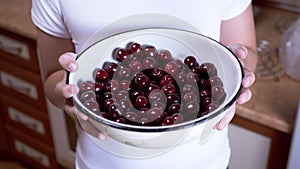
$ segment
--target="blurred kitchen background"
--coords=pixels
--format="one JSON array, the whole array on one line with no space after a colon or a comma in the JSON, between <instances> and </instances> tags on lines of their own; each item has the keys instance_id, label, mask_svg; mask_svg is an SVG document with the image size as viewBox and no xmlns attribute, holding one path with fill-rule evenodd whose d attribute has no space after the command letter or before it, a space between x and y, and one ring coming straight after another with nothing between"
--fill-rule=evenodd
<instances>
[{"instance_id":1,"label":"blurred kitchen background","mask_svg":"<svg viewBox=\"0 0 300 169\"><path fill-rule=\"evenodd\" d=\"M31 21L30 14L31 0L0 0L0 169L44 169L74 169L74 155L76 139L73 120L60 111L47 105L42 85L37 57L36 42L36 29ZM294 29L298 34L293 34L283 43L283 35L297 20L300 15L300 0L253 0L254 7L259 57L259 62L256 74L257 80L252 88L253 97L250 102L238 107L235 117L230 125L230 136L232 151L232 155L229 169L300 169L300 145L300 117L298 108L300 96L300 80L293 78L283 69L282 60L288 52L281 52L285 47L289 51L300 48L300 30ZM298 45L284 45L294 36L293 44L298 41ZM300 59L298 59L298 67L300 67ZM300 53L295 57L300 58Z\"/></svg>"}]
</instances>

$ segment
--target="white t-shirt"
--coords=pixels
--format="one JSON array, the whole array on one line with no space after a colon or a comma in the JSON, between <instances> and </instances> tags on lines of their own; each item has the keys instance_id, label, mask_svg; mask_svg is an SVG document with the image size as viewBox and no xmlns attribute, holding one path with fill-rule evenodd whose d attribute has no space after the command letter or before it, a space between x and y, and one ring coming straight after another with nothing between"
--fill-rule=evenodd
<instances>
[{"instance_id":1,"label":"white t-shirt","mask_svg":"<svg viewBox=\"0 0 300 169\"><path fill-rule=\"evenodd\" d=\"M87 45L97 41L93 37L101 38L116 33L128 30L149 27L164 27L184 29L200 33L219 41L221 21L233 18L242 13L251 2L251 0L188 0L184 1L168 0L159 1L157 0L127 0L123 1L117 0L88 0L84 1L74 0L32 0L32 19L38 28L51 35L63 38L72 38L77 53L80 53ZM105 150L98 146L100 141L80 130L78 132L79 136L77 144L76 155L76 163L78 169L160 169L168 168L177 169L222 169L227 167L230 156L230 151L226 129L215 132L213 136L204 144L200 144L197 140L193 141L187 145L178 146L167 152L153 157L137 159L138 158L125 158ZM111 139L103 142L115 145L116 143Z\"/></svg>"}]
</instances>

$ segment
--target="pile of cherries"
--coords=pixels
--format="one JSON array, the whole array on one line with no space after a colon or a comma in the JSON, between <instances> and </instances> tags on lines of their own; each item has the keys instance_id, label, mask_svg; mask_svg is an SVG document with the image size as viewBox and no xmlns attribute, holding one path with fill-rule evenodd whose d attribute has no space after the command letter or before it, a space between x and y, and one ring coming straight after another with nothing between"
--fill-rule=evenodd
<instances>
[{"instance_id":1,"label":"pile of cherries","mask_svg":"<svg viewBox=\"0 0 300 169\"><path fill-rule=\"evenodd\" d=\"M186 56L184 60L176 59L168 49L158 49L152 45L142 44L135 42L130 42L123 48L118 47L113 50L112 55L114 61L107 61L100 67L95 69L93 73L94 81L84 81L79 86L80 89L79 96L80 101L92 112L107 119L120 123L147 126L156 126L177 124L201 117L208 114L214 110L225 100L226 94L223 87L223 82L218 76L217 70L213 63L208 62L199 64L194 56Z\"/></svg>"}]
</instances>

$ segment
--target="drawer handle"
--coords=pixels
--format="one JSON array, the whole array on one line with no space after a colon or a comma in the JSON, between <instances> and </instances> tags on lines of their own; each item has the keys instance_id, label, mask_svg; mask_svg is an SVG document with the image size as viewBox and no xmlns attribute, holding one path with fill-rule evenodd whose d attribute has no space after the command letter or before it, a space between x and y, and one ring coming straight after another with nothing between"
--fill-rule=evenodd
<instances>
[{"instance_id":1,"label":"drawer handle","mask_svg":"<svg viewBox=\"0 0 300 169\"><path fill-rule=\"evenodd\" d=\"M31 152L28 152L26 148L27 147L21 147L20 152L29 156L39 162L41 163L44 161L43 157L44 158L41 154L40 156L38 155L33 156L35 155L31 154Z\"/></svg>"},{"instance_id":2,"label":"drawer handle","mask_svg":"<svg viewBox=\"0 0 300 169\"><path fill-rule=\"evenodd\" d=\"M7 79L7 80L9 87L16 91L17 91L26 95L29 95L31 91L31 89L27 87L15 84L16 83L13 83L11 79Z\"/></svg>"},{"instance_id":3,"label":"drawer handle","mask_svg":"<svg viewBox=\"0 0 300 169\"><path fill-rule=\"evenodd\" d=\"M18 152L23 154L31 158L40 163L48 168L50 168L50 163L49 159L46 155L22 142L18 140L15 140L15 147Z\"/></svg>"},{"instance_id":4,"label":"drawer handle","mask_svg":"<svg viewBox=\"0 0 300 169\"><path fill-rule=\"evenodd\" d=\"M24 119L23 121L21 117L20 119L20 117L17 113L15 116L16 120L25 125L26 127L36 131L37 129L38 131L38 125L37 124L32 122L32 123L24 121Z\"/></svg>"},{"instance_id":5,"label":"drawer handle","mask_svg":"<svg viewBox=\"0 0 300 169\"><path fill-rule=\"evenodd\" d=\"M0 41L0 48L6 51L16 55L21 55L22 51L22 48L18 47L6 46L3 44L4 43Z\"/></svg>"}]
</instances>

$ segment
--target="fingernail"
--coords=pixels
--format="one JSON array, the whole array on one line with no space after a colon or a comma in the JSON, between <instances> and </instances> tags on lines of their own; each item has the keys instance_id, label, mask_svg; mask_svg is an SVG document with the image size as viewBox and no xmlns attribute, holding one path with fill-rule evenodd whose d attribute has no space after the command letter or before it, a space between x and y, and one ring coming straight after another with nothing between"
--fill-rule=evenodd
<instances>
[{"instance_id":1,"label":"fingernail","mask_svg":"<svg viewBox=\"0 0 300 169\"><path fill-rule=\"evenodd\" d=\"M250 81L251 80L247 79L245 81L245 86L243 87L249 87L250 83Z\"/></svg>"},{"instance_id":2,"label":"fingernail","mask_svg":"<svg viewBox=\"0 0 300 169\"><path fill-rule=\"evenodd\" d=\"M75 71L76 67L77 66L73 63L70 63L69 66L69 70L71 71Z\"/></svg>"}]
</instances>

